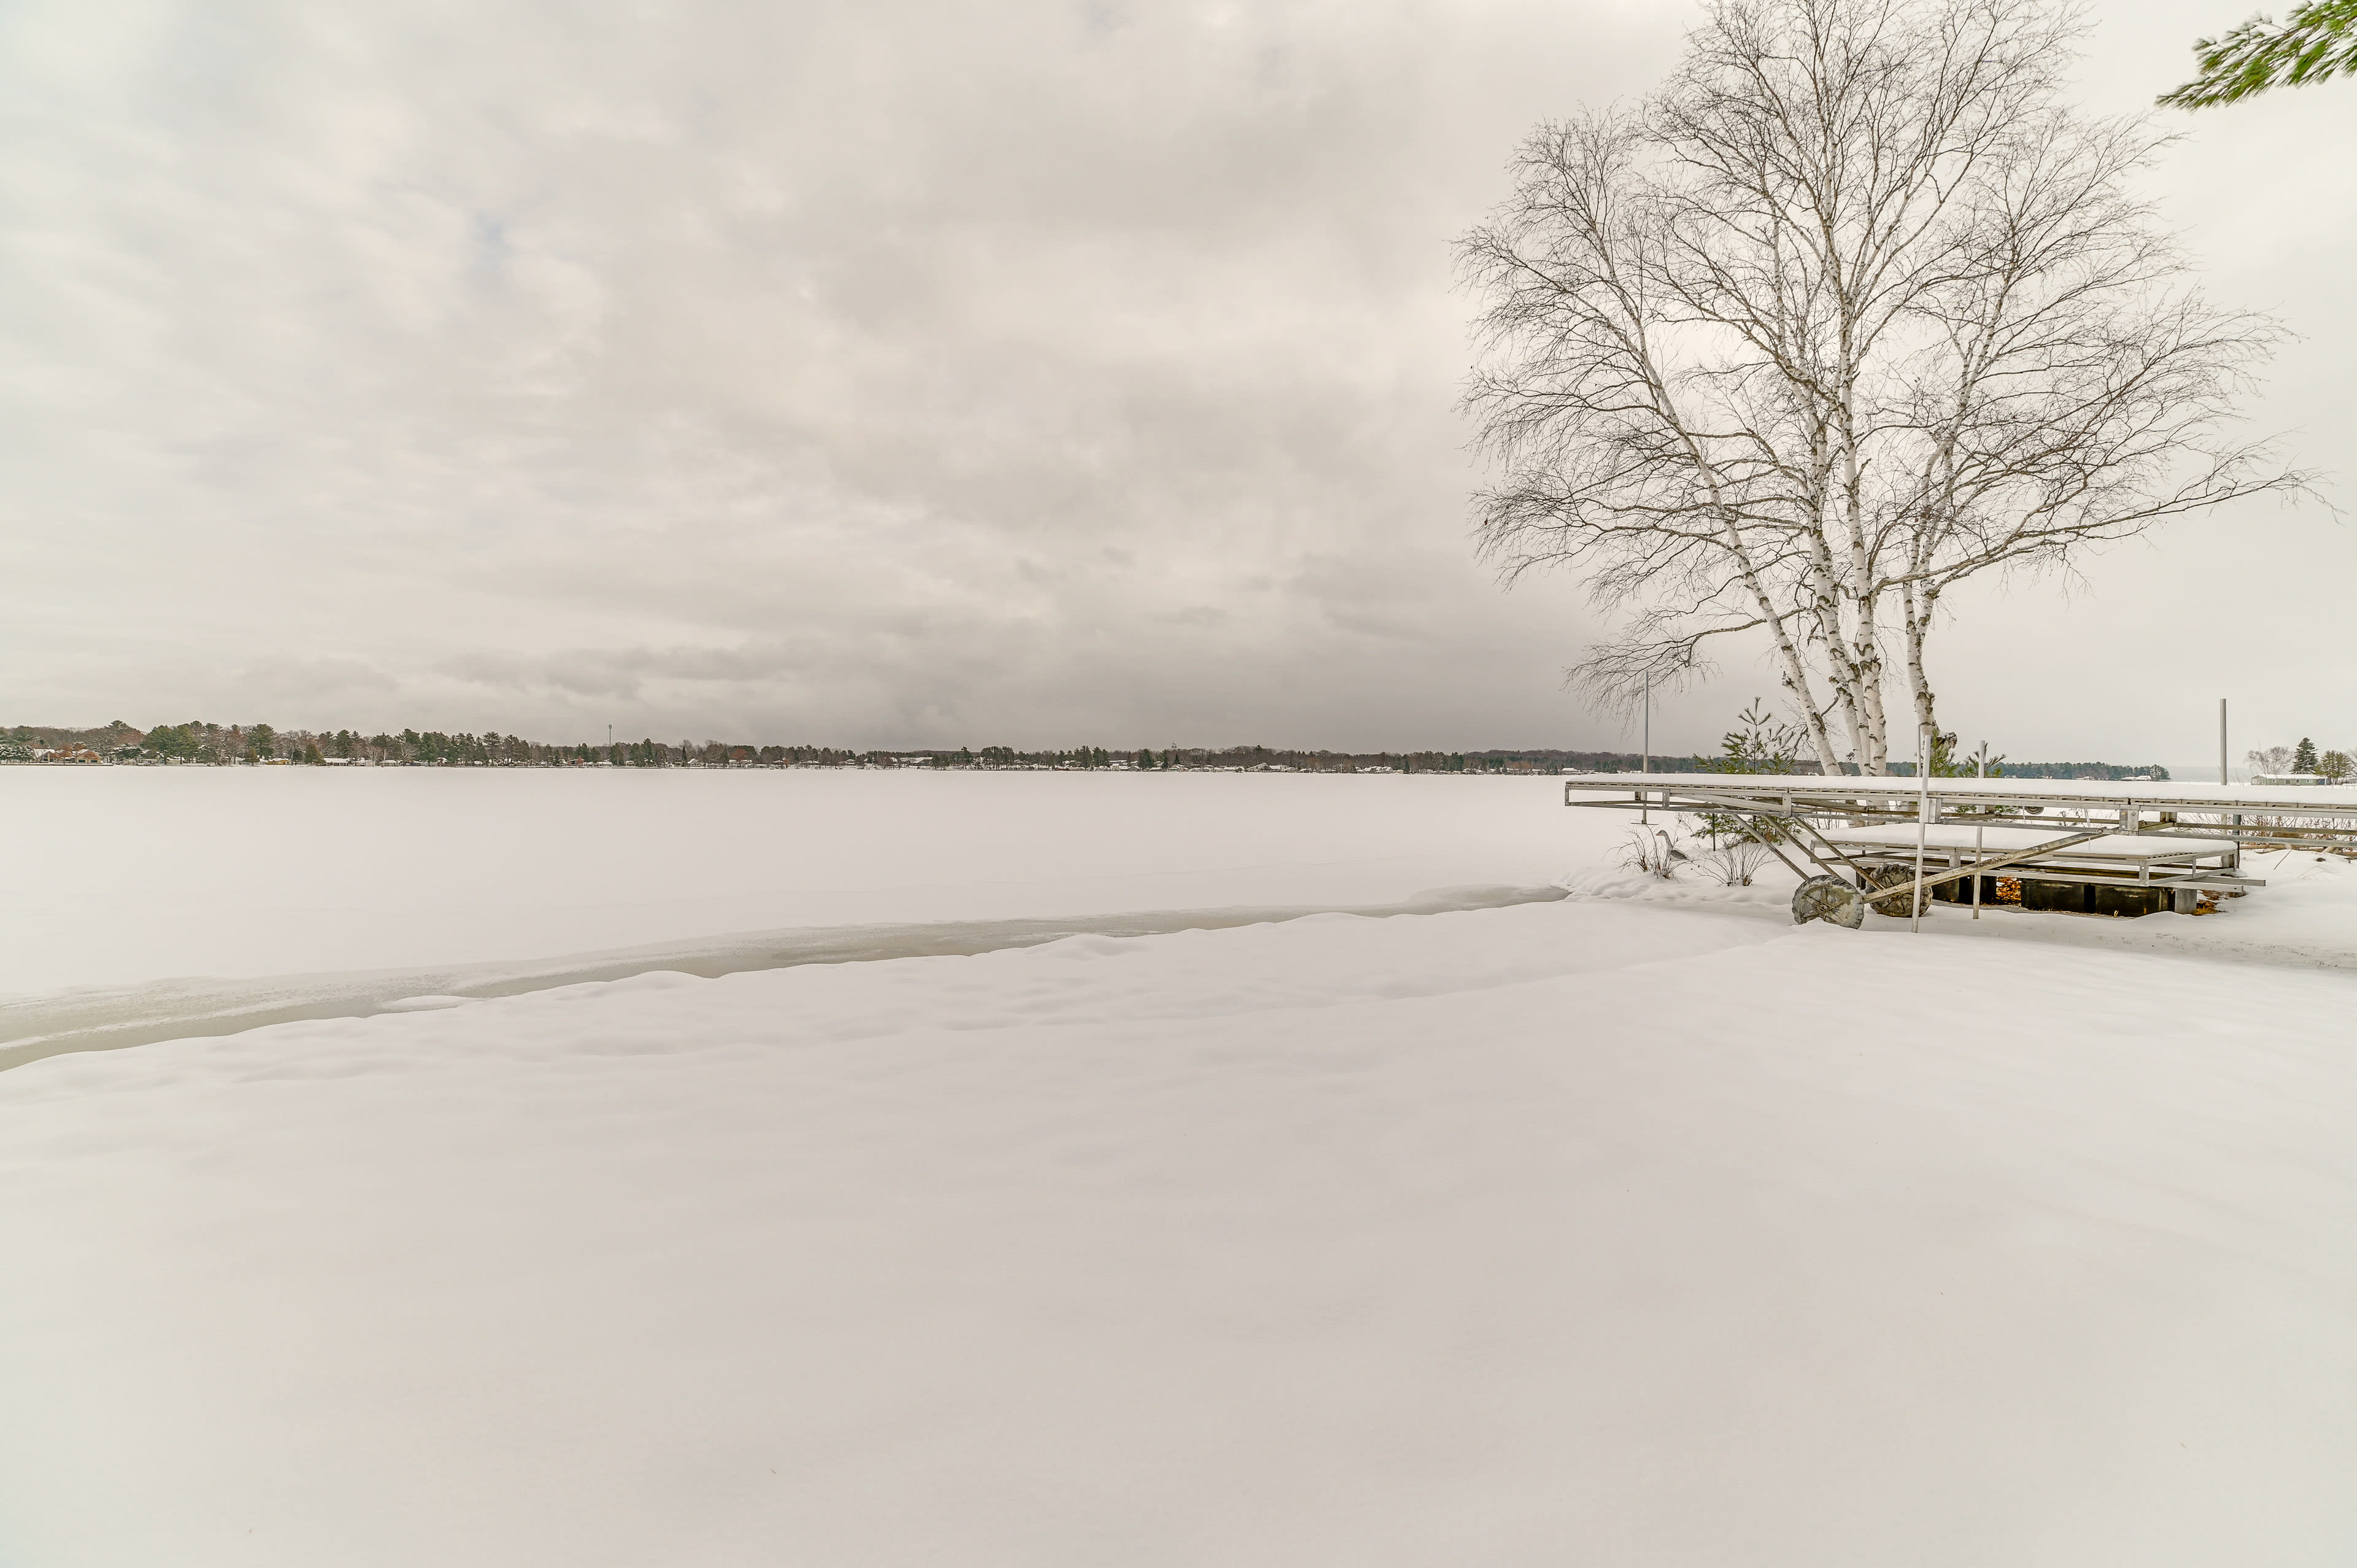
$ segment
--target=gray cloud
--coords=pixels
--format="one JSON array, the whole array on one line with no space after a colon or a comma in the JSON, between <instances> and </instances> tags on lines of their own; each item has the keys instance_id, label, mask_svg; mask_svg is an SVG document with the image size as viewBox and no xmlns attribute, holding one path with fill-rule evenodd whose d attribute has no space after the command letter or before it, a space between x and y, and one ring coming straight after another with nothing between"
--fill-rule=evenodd
<instances>
[{"instance_id":1,"label":"gray cloud","mask_svg":"<svg viewBox=\"0 0 2357 1568\"><path fill-rule=\"evenodd\" d=\"M1466 306L1448 291L1448 240L1500 193L1502 159L1535 118L1645 88L1664 69L1690 12L1678 4L1215 5L380 5L156 1L138 9L25 4L0 17L0 455L9 604L0 643L25 719L265 715L276 721L838 738L847 744L1275 740L1354 746L1613 743L1558 685L1595 623L1567 582L1500 594L1465 550L1463 433L1451 413ZM2159 750L2221 680L2271 690L2288 725L2329 705L2333 682L2283 671L2269 629L2329 619L2348 547L2322 521L2260 512L2230 524L2266 582L2262 609L2228 612L2217 576L2225 524L2182 550L2121 553L2072 612L2035 587L1965 607L1944 678L1962 722L2015 749ZM2287 360L2266 417L2326 461L2348 412L2337 374L2351 104L2329 87L2200 120L2156 188L2233 298L2280 309L2313 338ZM2214 5L2104 6L2088 92L2125 108L2175 81ZM1763 681L1738 659L1717 689L1666 704L1660 733L1700 742ZM2328 569L2277 576L2264 563L2322 553ZM2230 628L2195 643L2164 635L2190 620Z\"/></svg>"}]
</instances>

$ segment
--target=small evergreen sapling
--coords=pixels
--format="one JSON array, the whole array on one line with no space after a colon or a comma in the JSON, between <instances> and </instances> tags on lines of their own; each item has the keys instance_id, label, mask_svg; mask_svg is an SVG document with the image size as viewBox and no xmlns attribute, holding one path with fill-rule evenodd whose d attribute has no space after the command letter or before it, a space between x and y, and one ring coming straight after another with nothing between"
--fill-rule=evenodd
<instances>
[{"instance_id":1,"label":"small evergreen sapling","mask_svg":"<svg viewBox=\"0 0 2357 1568\"><path fill-rule=\"evenodd\" d=\"M1779 721L1764 710L1762 699L1757 699L1737 716L1737 726L1723 735L1721 757L1704 761L1704 770L1728 773L1755 774L1791 774L1804 737L1798 727Z\"/></svg>"},{"instance_id":2,"label":"small evergreen sapling","mask_svg":"<svg viewBox=\"0 0 2357 1568\"><path fill-rule=\"evenodd\" d=\"M1936 738L1932 750L1930 771L1933 778L1960 778L1979 776L1981 764L1976 754L1959 757L1954 751L1954 736L1943 733ZM1986 777L1996 778L2003 776L2004 755L2000 754L1987 757Z\"/></svg>"},{"instance_id":3,"label":"small evergreen sapling","mask_svg":"<svg viewBox=\"0 0 2357 1568\"><path fill-rule=\"evenodd\" d=\"M1751 775L1791 775L1794 770L1796 757L1805 739L1800 727L1779 721L1764 708L1764 699L1757 699L1737 716L1736 727L1723 734L1720 757L1701 761L1703 771ZM1780 818L1714 813L1698 813L1697 822L1710 841L1710 848L1695 861L1706 874L1729 886L1748 886L1771 855L1768 844L1787 836L1787 824Z\"/></svg>"}]
</instances>

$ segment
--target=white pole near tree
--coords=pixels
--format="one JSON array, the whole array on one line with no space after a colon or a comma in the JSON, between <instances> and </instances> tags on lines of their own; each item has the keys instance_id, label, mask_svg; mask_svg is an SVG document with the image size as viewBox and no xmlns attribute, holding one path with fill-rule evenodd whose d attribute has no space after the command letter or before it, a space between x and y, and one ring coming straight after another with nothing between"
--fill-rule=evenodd
<instances>
[{"instance_id":1,"label":"white pole near tree","mask_svg":"<svg viewBox=\"0 0 2357 1568\"><path fill-rule=\"evenodd\" d=\"M1918 830L1914 871L1914 886L1910 890L1910 932L1920 931L1920 919L1924 895L1921 888L1925 869L1926 843L1932 804L1929 793L1929 771L1934 725L1919 724L1919 744L1917 771L1919 785Z\"/></svg>"},{"instance_id":2,"label":"white pole near tree","mask_svg":"<svg viewBox=\"0 0 2357 1568\"><path fill-rule=\"evenodd\" d=\"M1973 907L1972 918L1977 920L1981 911L1983 877L1976 872L1985 852L1985 821L1976 821L1975 855L1975 874L1973 879ZM1976 778L1986 780L1986 775L1987 742L1980 743L1976 762Z\"/></svg>"},{"instance_id":3,"label":"white pole near tree","mask_svg":"<svg viewBox=\"0 0 2357 1568\"><path fill-rule=\"evenodd\" d=\"M1643 688L1641 765L1641 774L1650 775L1650 674L1645 677ZM1641 822L1649 822L1649 791L1640 797L1648 802L1648 809L1641 809Z\"/></svg>"},{"instance_id":4,"label":"white pole near tree","mask_svg":"<svg viewBox=\"0 0 2357 1568\"><path fill-rule=\"evenodd\" d=\"M2228 734L2227 698L2222 697L2219 703L2219 749L2222 786L2231 784L2231 779L2228 769Z\"/></svg>"}]
</instances>

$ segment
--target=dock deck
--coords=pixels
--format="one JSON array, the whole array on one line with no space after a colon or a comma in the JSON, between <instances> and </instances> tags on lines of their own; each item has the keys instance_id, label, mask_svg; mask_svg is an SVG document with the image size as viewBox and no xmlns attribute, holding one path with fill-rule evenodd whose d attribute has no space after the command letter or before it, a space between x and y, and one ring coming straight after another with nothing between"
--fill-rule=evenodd
<instances>
[{"instance_id":1,"label":"dock deck","mask_svg":"<svg viewBox=\"0 0 2357 1568\"><path fill-rule=\"evenodd\" d=\"M1563 781L1566 805L1732 817L1806 875L1786 850L1878 899L1908 896L1891 875L1903 868L1919 896L2001 872L2008 880L2086 889L2105 913L2191 912L2204 894L2265 886L2241 869L2244 847L2293 845L2357 854L2357 788L2211 785L2153 781L1878 778L1740 774L1616 774L1572 776Z\"/></svg>"}]
</instances>

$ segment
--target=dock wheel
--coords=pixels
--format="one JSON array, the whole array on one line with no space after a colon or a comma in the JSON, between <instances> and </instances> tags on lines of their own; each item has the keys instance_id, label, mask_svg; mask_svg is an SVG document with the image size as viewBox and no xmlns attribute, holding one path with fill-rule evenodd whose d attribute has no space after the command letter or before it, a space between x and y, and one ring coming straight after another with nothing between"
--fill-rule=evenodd
<instances>
[{"instance_id":1,"label":"dock wheel","mask_svg":"<svg viewBox=\"0 0 2357 1568\"><path fill-rule=\"evenodd\" d=\"M1820 919L1851 929L1858 929L1863 924L1866 902L1857 890L1837 876L1820 875L1804 879L1796 889L1792 901L1792 919L1796 925Z\"/></svg>"},{"instance_id":2,"label":"dock wheel","mask_svg":"<svg viewBox=\"0 0 2357 1568\"><path fill-rule=\"evenodd\" d=\"M1900 865L1884 865L1867 869L1865 876L1876 888L1896 890L1869 897L1870 906L1876 913L1894 918L1907 918L1910 914L1908 890L1915 879L1911 870ZM1919 912L1929 913L1932 895L1927 891L1920 896Z\"/></svg>"}]
</instances>

